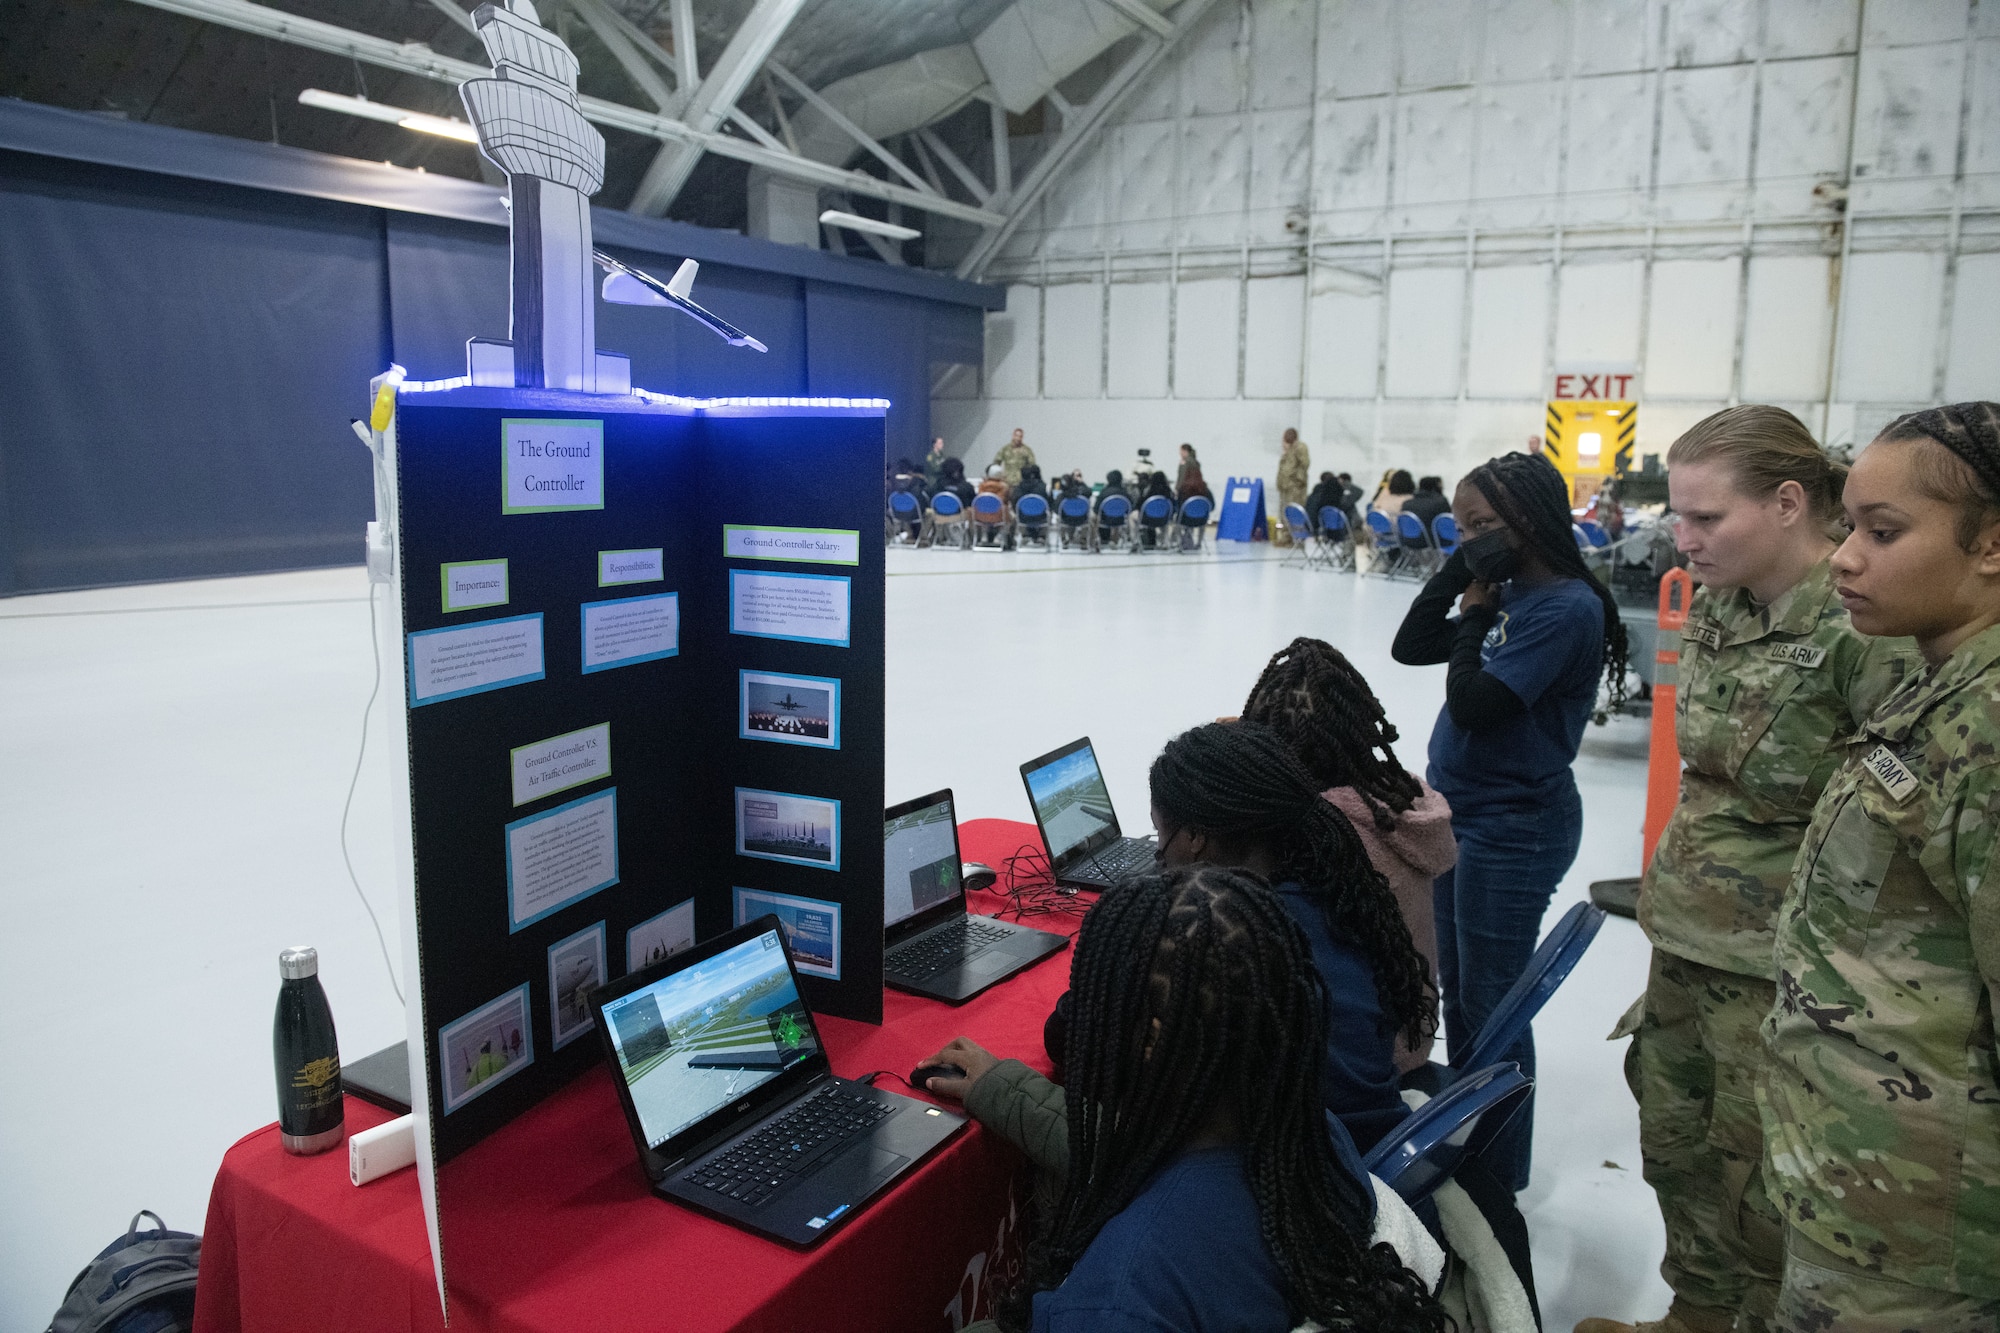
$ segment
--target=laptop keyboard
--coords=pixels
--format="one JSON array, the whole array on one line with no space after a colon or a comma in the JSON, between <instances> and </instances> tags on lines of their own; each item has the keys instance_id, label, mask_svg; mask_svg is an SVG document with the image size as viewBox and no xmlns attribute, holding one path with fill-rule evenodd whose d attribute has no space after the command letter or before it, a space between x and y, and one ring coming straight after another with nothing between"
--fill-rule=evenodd
<instances>
[{"instance_id":1,"label":"laptop keyboard","mask_svg":"<svg viewBox=\"0 0 2000 1333\"><path fill-rule=\"evenodd\" d=\"M722 1196L750 1206L759 1204L869 1128L894 1114L894 1109L835 1083L817 1092L730 1149L680 1177L685 1182L711 1190Z\"/></svg>"},{"instance_id":2,"label":"laptop keyboard","mask_svg":"<svg viewBox=\"0 0 2000 1333\"><path fill-rule=\"evenodd\" d=\"M885 957L886 968L901 978L921 980L958 964L972 953L1007 937L1012 932L987 920L968 916L891 951Z\"/></svg>"},{"instance_id":3,"label":"laptop keyboard","mask_svg":"<svg viewBox=\"0 0 2000 1333\"><path fill-rule=\"evenodd\" d=\"M1064 873L1072 875L1084 872L1115 883L1130 874L1150 867L1156 858L1154 845L1143 840L1125 839L1100 852L1082 859Z\"/></svg>"}]
</instances>

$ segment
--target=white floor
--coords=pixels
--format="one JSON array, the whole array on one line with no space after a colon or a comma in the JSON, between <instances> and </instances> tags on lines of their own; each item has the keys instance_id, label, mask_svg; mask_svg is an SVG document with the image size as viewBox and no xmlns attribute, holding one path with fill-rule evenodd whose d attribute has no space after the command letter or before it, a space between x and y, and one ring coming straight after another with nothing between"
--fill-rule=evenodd
<instances>
[{"instance_id":1,"label":"white floor","mask_svg":"<svg viewBox=\"0 0 2000 1333\"><path fill-rule=\"evenodd\" d=\"M42 1330L77 1268L144 1206L184 1229L200 1229L211 1175L228 1144L275 1115L269 1045L277 950L297 940L318 945L345 1052L358 1056L402 1037L402 1020L367 917L347 881L337 833L371 680L366 584L358 568L0 600L0 845L11 924L0 945L0 1333ZM1267 656L1298 633L1328 638L1356 659L1405 735L1400 754L1416 766L1442 696L1442 670L1395 667L1386 650L1412 586L1283 566L1267 552L1219 557L1051 556L892 550L889 565L889 797L954 787L962 817L1029 818L1016 764L1087 732L1095 742L1123 821L1146 826L1146 768L1167 737L1238 708ZM1635 925L1615 918L1537 1024L1542 1070L1534 1184L1525 1198L1547 1328L1566 1330L1583 1315L1658 1315L1660 1222L1639 1172L1636 1119L1607 1030L1643 984L1647 951ZM1635 873L1644 779L1645 725L1628 719L1590 732L1577 768L1587 813L1583 850L1550 915L1583 897L1590 880ZM356 868L395 940L382 829L390 795L365 767L349 836Z\"/></svg>"}]
</instances>

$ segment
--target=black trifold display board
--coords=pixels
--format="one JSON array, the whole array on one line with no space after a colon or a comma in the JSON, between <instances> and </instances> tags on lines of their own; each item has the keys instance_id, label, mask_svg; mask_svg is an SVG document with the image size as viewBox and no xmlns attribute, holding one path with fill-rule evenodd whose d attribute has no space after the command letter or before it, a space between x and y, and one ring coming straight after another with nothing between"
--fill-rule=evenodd
<instances>
[{"instance_id":1,"label":"black trifold display board","mask_svg":"<svg viewBox=\"0 0 2000 1333\"><path fill-rule=\"evenodd\" d=\"M880 407L705 405L527 390L463 388L401 395L396 412L397 498L418 948L436 1159L447 1161L603 1057L583 999L588 988L750 917L776 911L786 928L814 1011L880 1023L882 1014L884 602L883 544L868 539L880 517L884 422Z\"/></svg>"}]
</instances>

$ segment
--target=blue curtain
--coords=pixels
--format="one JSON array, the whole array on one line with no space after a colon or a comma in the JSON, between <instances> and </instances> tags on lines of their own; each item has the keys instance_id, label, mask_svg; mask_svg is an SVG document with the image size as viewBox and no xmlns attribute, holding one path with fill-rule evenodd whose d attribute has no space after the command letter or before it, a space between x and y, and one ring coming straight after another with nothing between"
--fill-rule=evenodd
<instances>
[{"instance_id":1,"label":"blue curtain","mask_svg":"<svg viewBox=\"0 0 2000 1333\"><path fill-rule=\"evenodd\" d=\"M464 374L466 338L508 336L508 261L506 232L488 225L0 150L0 359L8 389L0 420L0 594L356 563L372 501L367 454L346 423L366 412L366 380L396 360L421 380ZM928 441L930 364L980 359L981 310L749 267L705 264L694 297L769 346L766 354L729 346L684 316L663 308L598 305L598 345L630 355L636 386L693 396L878 396L890 399L889 454L919 456ZM618 246L619 257L666 278L679 258Z\"/></svg>"},{"instance_id":2,"label":"blue curtain","mask_svg":"<svg viewBox=\"0 0 2000 1333\"><path fill-rule=\"evenodd\" d=\"M0 593L357 562L372 503L367 455L346 424L365 411L366 379L381 369L387 349L386 286L379 210L14 154L0 154L0 359L8 384L0 420Z\"/></svg>"}]
</instances>

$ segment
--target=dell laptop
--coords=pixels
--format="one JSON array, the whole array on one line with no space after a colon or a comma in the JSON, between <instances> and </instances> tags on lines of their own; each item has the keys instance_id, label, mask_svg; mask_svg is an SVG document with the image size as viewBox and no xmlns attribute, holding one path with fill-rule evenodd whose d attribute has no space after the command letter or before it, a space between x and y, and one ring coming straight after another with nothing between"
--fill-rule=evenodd
<instances>
[{"instance_id":1,"label":"dell laptop","mask_svg":"<svg viewBox=\"0 0 2000 1333\"><path fill-rule=\"evenodd\" d=\"M893 987L957 1004L1062 949L1069 937L968 913L952 791L948 789L891 807L885 813L885 982Z\"/></svg>"},{"instance_id":2,"label":"dell laptop","mask_svg":"<svg viewBox=\"0 0 2000 1333\"><path fill-rule=\"evenodd\" d=\"M1070 888L1103 890L1152 866L1156 850L1153 838L1136 839L1123 836L1088 736L1022 765L1021 772L1056 884Z\"/></svg>"},{"instance_id":3,"label":"dell laptop","mask_svg":"<svg viewBox=\"0 0 2000 1333\"><path fill-rule=\"evenodd\" d=\"M599 1035L646 1175L656 1194L792 1245L812 1245L964 1126L964 1117L927 1103L835 1077L800 989L777 917L767 915L595 990L591 998Z\"/></svg>"}]
</instances>

